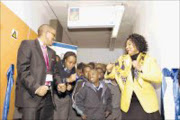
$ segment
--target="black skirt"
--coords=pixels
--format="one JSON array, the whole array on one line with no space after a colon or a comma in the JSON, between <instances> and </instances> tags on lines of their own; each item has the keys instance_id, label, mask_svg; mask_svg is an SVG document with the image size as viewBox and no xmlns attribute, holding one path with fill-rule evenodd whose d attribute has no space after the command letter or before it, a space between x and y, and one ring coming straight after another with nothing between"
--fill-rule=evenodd
<instances>
[{"instance_id":1,"label":"black skirt","mask_svg":"<svg viewBox=\"0 0 180 120\"><path fill-rule=\"evenodd\" d=\"M153 112L155 113L146 113L143 109L140 103L139 102L139 101L136 96L134 92L133 94L131 104L128 112L126 113L122 111L122 120L162 120L162 119L160 115L159 111Z\"/></svg>"}]
</instances>

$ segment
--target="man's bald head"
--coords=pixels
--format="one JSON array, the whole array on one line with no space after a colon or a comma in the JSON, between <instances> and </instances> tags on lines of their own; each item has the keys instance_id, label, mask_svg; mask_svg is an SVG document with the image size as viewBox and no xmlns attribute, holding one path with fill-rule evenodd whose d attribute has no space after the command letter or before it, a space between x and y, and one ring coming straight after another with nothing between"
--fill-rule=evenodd
<instances>
[{"instance_id":1,"label":"man's bald head","mask_svg":"<svg viewBox=\"0 0 180 120\"><path fill-rule=\"evenodd\" d=\"M53 42L54 39L55 41L56 34L56 30L51 27L50 25L44 24L40 26L38 30L38 38L42 41L44 45L51 46Z\"/></svg>"},{"instance_id":2,"label":"man's bald head","mask_svg":"<svg viewBox=\"0 0 180 120\"><path fill-rule=\"evenodd\" d=\"M54 28L51 27L51 26L47 24L44 24L40 26L38 30L38 37L41 37L43 33L49 32L50 31L55 31Z\"/></svg>"}]
</instances>

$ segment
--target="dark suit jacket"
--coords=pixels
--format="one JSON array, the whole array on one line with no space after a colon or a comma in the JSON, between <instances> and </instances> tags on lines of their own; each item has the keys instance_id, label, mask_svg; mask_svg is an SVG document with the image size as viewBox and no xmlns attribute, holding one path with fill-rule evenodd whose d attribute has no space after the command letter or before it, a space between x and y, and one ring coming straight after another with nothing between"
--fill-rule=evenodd
<instances>
[{"instance_id":1,"label":"dark suit jacket","mask_svg":"<svg viewBox=\"0 0 180 120\"><path fill-rule=\"evenodd\" d=\"M38 40L23 40L21 44L18 51L17 62L17 72L18 72L16 84L16 94L15 105L18 107L37 107L40 102L42 99L43 98L35 94L36 89L42 85L46 84L45 83L46 71L46 66L42 51ZM53 69L52 69L55 63L55 50L54 52L51 48L47 47L48 54L49 58L49 64L51 69L50 69L49 73L53 74ZM51 92L53 96L53 93L52 89L51 87Z\"/></svg>"}]
</instances>

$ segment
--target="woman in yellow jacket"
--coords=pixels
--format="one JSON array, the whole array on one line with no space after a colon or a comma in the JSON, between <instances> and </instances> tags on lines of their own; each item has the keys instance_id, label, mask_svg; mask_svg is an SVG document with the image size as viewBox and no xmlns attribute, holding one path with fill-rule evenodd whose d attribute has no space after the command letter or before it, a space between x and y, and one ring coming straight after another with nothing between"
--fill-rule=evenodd
<instances>
[{"instance_id":1,"label":"woman in yellow jacket","mask_svg":"<svg viewBox=\"0 0 180 120\"><path fill-rule=\"evenodd\" d=\"M159 108L157 96L155 90L152 85L151 83L161 83L162 79L162 74L160 69L157 64L155 59L151 57L147 54L148 47L147 42L146 42L144 37L138 34L131 34L127 39L126 44L126 48L127 54L120 56L118 60L113 64L109 64L107 67L107 71L105 75L105 79L116 79L117 82L121 90L121 102L120 104L122 112L122 119L125 120L161 120L161 118L159 112Z\"/></svg>"}]
</instances>

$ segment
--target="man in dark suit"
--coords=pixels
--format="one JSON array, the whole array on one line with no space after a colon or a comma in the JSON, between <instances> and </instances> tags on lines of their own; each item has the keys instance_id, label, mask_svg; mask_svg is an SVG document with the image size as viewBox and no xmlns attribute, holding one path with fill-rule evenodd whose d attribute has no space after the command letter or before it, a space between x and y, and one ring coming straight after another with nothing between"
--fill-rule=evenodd
<instances>
[{"instance_id":1,"label":"man in dark suit","mask_svg":"<svg viewBox=\"0 0 180 120\"><path fill-rule=\"evenodd\" d=\"M53 28L48 25L44 24L39 27L38 32L38 38L35 40L24 40L21 44L18 51L17 62L17 70L18 74L16 84L16 96L15 103L16 107L21 108L22 112L22 119L37 120L44 120L53 119L53 111L54 109L52 85L53 79L53 69L55 62L55 51L54 51L50 48L48 46L52 45L53 40L55 39L56 32ZM59 79L61 78L57 78L55 79Z\"/></svg>"}]
</instances>

